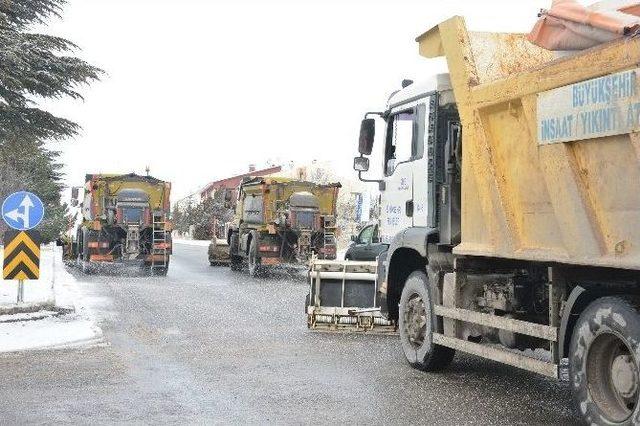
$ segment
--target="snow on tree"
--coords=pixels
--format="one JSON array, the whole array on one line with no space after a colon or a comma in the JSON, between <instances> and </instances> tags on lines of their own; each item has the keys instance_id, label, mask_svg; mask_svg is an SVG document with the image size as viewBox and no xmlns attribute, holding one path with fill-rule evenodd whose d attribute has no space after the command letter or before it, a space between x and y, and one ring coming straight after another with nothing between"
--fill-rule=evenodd
<instances>
[{"instance_id":1,"label":"snow on tree","mask_svg":"<svg viewBox=\"0 0 640 426\"><path fill-rule=\"evenodd\" d=\"M197 204L188 204L185 208L174 207L173 216L174 229L182 235L192 233L193 239L204 240L212 239L215 235L218 237L223 237L220 233L220 229L223 228L225 223L232 220L234 212L232 207L224 199L224 191L217 191L213 198L208 198Z\"/></svg>"},{"instance_id":2,"label":"snow on tree","mask_svg":"<svg viewBox=\"0 0 640 426\"><path fill-rule=\"evenodd\" d=\"M13 191L24 189L32 191L41 197L46 207L45 219L38 228L46 241L55 239L63 233L69 225L66 205L61 204L60 197L62 175L58 152L46 148L46 142L54 140L61 140L74 135L79 131L79 125L71 120L56 116L38 107L38 100L63 98L82 99L79 87L99 79L101 70L70 54L78 48L75 44L63 38L29 32L33 26L45 24L50 17L60 17L65 0L12 0L0 2L0 198L4 198ZM4 224L0 223L0 231L4 231Z\"/></svg>"},{"instance_id":3,"label":"snow on tree","mask_svg":"<svg viewBox=\"0 0 640 426\"><path fill-rule=\"evenodd\" d=\"M6 143L11 138L25 138L38 141L63 139L76 134L79 129L78 124L70 120L56 116L38 107L37 99L69 97L75 99L83 99L78 90L79 86L98 80L102 71L80 59L69 54L78 49L76 45L63 38L28 32L33 25L46 23L47 18L60 16L65 0L14 0L0 2L0 143Z\"/></svg>"},{"instance_id":4,"label":"snow on tree","mask_svg":"<svg viewBox=\"0 0 640 426\"><path fill-rule=\"evenodd\" d=\"M58 153L44 148L43 143L38 141L22 139L16 139L0 145L0 199L6 198L9 194L21 190L26 190L37 194L42 200L45 206L46 215L38 228L45 242L54 240L67 230L69 222L66 205L61 204L60 193L62 188L61 179L61 171L62 165L58 163ZM6 224L0 220L0 234L6 230Z\"/></svg>"}]
</instances>

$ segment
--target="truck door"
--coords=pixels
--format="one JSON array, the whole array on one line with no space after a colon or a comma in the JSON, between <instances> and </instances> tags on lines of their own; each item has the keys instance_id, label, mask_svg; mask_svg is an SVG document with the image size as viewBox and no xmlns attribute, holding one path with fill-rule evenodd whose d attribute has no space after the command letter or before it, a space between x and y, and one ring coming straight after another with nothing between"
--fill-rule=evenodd
<instances>
[{"instance_id":1,"label":"truck door","mask_svg":"<svg viewBox=\"0 0 640 426\"><path fill-rule=\"evenodd\" d=\"M397 233L406 228L414 226L414 220L420 216L426 207L421 198L417 200L414 197L414 175L418 174L419 168L426 168L426 160L423 160L424 155L424 118L427 107L423 102L416 102L393 108L387 120L387 127L384 157L384 174L385 188L381 194L381 206L380 237L382 242L389 243ZM417 223L424 222L419 218Z\"/></svg>"},{"instance_id":2,"label":"truck door","mask_svg":"<svg viewBox=\"0 0 640 426\"><path fill-rule=\"evenodd\" d=\"M435 132L437 95L435 93L424 99L423 104L419 105L419 113L417 117L419 129L417 153L416 157L412 163L413 175L413 195L414 207L413 226L418 227L436 227L435 203L429 201L435 199L436 182L435 169L436 171L435 160L436 156L435 139Z\"/></svg>"}]
</instances>

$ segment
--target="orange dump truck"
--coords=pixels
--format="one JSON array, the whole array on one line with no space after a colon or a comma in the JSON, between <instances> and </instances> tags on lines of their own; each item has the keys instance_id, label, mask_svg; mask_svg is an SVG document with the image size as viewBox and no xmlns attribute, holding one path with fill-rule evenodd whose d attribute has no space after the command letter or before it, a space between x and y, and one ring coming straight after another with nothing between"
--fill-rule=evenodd
<instances>
[{"instance_id":1,"label":"orange dump truck","mask_svg":"<svg viewBox=\"0 0 640 426\"><path fill-rule=\"evenodd\" d=\"M569 55L556 55L529 42L525 34L469 33L462 18L454 17L418 37L420 55L429 58L445 57L449 71L429 84L410 84L392 96L384 113L368 113L362 124L359 151L353 167L361 173L368 171L377 120L383 120L388 128L380 147L385 173L378 181L381 189L380 235L391 246L378 260L377 304L389 320L397 321L402 348L410 365L426 371L444 368L459 350L555 378L568 375L578 411L589 424L640 424L640 189L640 38L628 37Z\"/></svg>"}]
</instances>

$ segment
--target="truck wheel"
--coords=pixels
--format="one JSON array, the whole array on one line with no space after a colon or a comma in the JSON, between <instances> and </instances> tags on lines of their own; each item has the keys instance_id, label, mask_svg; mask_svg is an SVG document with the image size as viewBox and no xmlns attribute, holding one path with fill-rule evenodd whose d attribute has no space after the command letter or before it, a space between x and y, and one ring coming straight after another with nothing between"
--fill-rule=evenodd
<instances>
[{"instance_id":1,"label":"truck wheel","mask_svg":"<svg viewBox=\"0 0 640 426\"><path fill-rule=\"evenodd\" d=\"M260 263L260 258L258 254L258 245L255 238L251 240L248 258L248 262L249 272L250 276L255 277L262 277L265 272L264 267Z\"/></svg>"},{"instance_id":2,"label":"truck wheel","mask_svg":"<svg viewBox=\"0 0 640 426\"><path fill-rule=\"evenodd\" d=\"M90 257L90 250L88 245L91 240L91 232L89 229L83 228L82 233L82 250L81 269L83 273L88 275L93 273L93 265L91 265L89 261Z\"/></svg>"},{"instance_id":3,"label":"truck wheel","mask_svg":"<svg viewBox=\"0 0 640 426\"><path fill-rule=\"evenodd\" d=\"M155 275L160 276L167 276L168 272L168 265L167 267L159 268L155 270Z\"/></svg>"},{"instance_id":4,"label":"truck wheel","mask_svg":"<svg viewBox=\"0 0 640 426\"><path fill-rule=\"evenodd\" d=\"M639 394L640 380L639 375L640 367L638 354L640 353L640 318L638 308L638 303L627 297L603 297L591 303L580 316L575 326L571 341L569 354L570 372L574 403L587 424L618 425L633 425L640 424L640 411Z\"/></svg>"},{"instance_id":5,"label":"truck wheel","mask_svg":"<svg viewBox=\"0 0 640 426\"><path fill-rule=\"evenodd\" d=\"M81 267L82 273L86 275L90 275L93 274L94 270L93 265L88 261L85 260L81 261Z\"/></svg>"},{"instance_id":6,"label":"truck wheel","mask_svg":"<svg viewBox=\"0 0 640 426\"><path fill-rule=\"evenodd\" d=\"M171 259L166 259L165 266L152 268L150 263L145 263L144 268L148 271L150 275L161 276L167 276L169 268L170 260Z\"/></svg>"},{"instance_id":7,"label":"truck wheel","mask_svg":"<svg viewBox=\"0 0 640 426\"><path fill-rule=\"evenodd\" d=\"M88 244L91 240L90 239L90 230L89 230L85 228L82 231L82 258L84 261L88 261L90 256L89 252L89 248Z\"/></svg>"},{"instance_id":8,"label":"truck wheel","mask_svg":"<svg viewBox=\"0 0 640 426\"><path fill-rule=\"evenodd\" d=\"M230 254L230 268L234 271L238 271L242 270L242 257L235 254L233 254L238 252L239 244L238 238L239 238L237 233L233 233L230 238L229 244Z\"/></svg>"},{"instance_id":9,"label":"truck wheel","mask_svg":"<svg viewBox=\"0 0 640 426\"><path fill-rule=\"evenodd\" d=\"M435 330L436 318L433 314L433 302L431 297L427 275L422 271L414 271L407 279L401 297L399 307L399 326L401 345L406 358L412 367L425 371L438 371L449 365L455 354L455 350L432 343L432 334Z\"/></svg>"}]
</instances>

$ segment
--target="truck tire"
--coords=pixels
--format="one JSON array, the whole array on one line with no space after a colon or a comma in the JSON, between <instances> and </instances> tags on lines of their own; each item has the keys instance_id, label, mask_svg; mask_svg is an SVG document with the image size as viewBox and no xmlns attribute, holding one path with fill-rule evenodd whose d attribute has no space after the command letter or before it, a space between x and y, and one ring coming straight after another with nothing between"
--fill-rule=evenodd
<instances>
[{"instance_id":1,"label":"truck tire","mask_svg":"<svg viewBox=\"0 0 640 426\"><path fill-rule=\"evenodd\" d=\"M81 260L81 269L82 273L86 275L90 275L94 274L95 270L96 270L94 264L93 264L89 261L85 260Z\"/></svg>"},{"instance_id":2,"label":"truck tire","mask_svg":"<svg viewBox=\"0 0 640 426\"><path fill-rule=\"evenodd\" d=\"M78 229L76 233L76 239L75 250L73 254L74 256L75 264L76 268L81 266L83 245L82 238L82 230Z\"/></svg>"},{"instance_id":3,"label":"truck tire","mask_svg":"<svg viewBox=\"0 0 640 426\"><path fill-rule=\"evenodd\" d=\"M436 318L433 312L433 303L427 275L422 271L414 271L407 279L401 295L399 306L399 330L402 349L409 364L414 368L425 371L438 371L449 365L455 354L455 350L432 343L432 334L435 330Z\"/></svg>"},{"instance_id":4,"label":"truck tire","mask_svg":"<svg viewBox=\"0 0 640 426\"><path fill-rule=\"evenodd\" d=\"M91 231L86 228L82 228L82 252L81 269L83 274L89 275L93 273L93 265L91 265L89 260L90 258L90 252L88 244L91 240Z\"/></svg>"},{"instance_id":5,"label":"truck tire","mask_svg":"<svg viewBox=\"0 0 640 426\"><path fill-rule=\"evenodd\" d=\"M619 296L600 298L591 303L580 316L573 331L569 350L570 377L574 403L577 409L587 424L614 425L640 425L640 378L639 374L640 366L638 354L640 354L640 320L638 299Z\"/></svg>"},{"instance_id":6,"label":"truck tire","mask_svg":"<svg viewBox=\"0 0 640 426\"><path fill-rule=\"evenodd\" d=\"M248 263L249 273L251 277L261 277L265 275L265 268L261 264L260 258L258 254L258 246L257 239L253 238L251 241L249 250L248 259Z\"/></svg>"},{"instance_id":7,"label":"truck tire","mask_svg":"<svg viewBox=\"0 0 640 426\"><path fill-rule=\"evenodd\" d=\"M207 255L210 266L217 266L218 264L214 256L215 251L217 246L216 237L215 235L214 235L210 244L208 248L208 253Z\"/></svg>"},{"instance_id":8,"label":"truck tire","mask_svg":"<svg viewBox=\"0 0 640 426\"><path fill-rule=\"evenodd\" d=\"M242 257L234 253L238 253L239 243L239 238L237 233L233 233L230 238L229 242L230 252L230 268L234 271L238 271L242 270Z\"/></svg>"},{"instance_id":9,"label":"truck tire","mask_svg":"<svg viewBox=\"0 0 640 426\"><path fill-rule=\"evenodd\" d=\"M81 239L81 243L79 249L79 258L82 260L86 260L88 256L88 246L87 242L88 234L88 229L84 228L80 230L79 235Z\"/></svg>"},{"instance_id":10,"label":"truck tire","mask_svg":"<svg viewBox=\"0 0 640 426\"><path fill-rule=\"evenodd\" d=\"M170 258L166 258L165 266L152 268L150 263L146 263L143 267L148 273L149 275L156 276L167 276L169 268L170 262Z\"/></svg>"}]
</instances>

